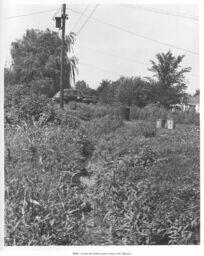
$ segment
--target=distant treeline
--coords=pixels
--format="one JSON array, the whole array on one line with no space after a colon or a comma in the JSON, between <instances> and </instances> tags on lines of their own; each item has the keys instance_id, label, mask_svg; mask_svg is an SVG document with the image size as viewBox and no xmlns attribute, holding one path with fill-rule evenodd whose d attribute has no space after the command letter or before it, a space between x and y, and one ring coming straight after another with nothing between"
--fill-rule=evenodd
<instances>
[{"instance_id":1,"label":"distant treeline","mask_svg":"<svg viewBox=\"0 0 204 256\"><path fill-rule=\"evenodd\" d=\"M190 66L182 69L181 65L184 55L174 56L172 52L170 51L156 55L156 61L150 60L150 67L148 70L153 73L153 77L143 78L136 75L133 77L127 77L121 76L117 81L102 80L97 89L91 89L87 83L83 80L75 83L75 76L78 71L77 67L78 59L73 55L72 48L75 41L75 34L71 32L66 38L65 74L64 79L66 89L73 85L85 94L97 96L101 103L110 104L119 103L127 105L134 105L139 107L143 107L152 103L158 103L168 109L173 105L178 103L185 98L186 94L185 74L191 70ZM12 63L11 67L5 69L5 83L6 91L13 90L14 85L23 85L27 88L28 94L37 93L52 97L59 89L60 82L61 40L57 33L49 30L42 31L31 29L26 31L25 35L11 44L11 49Z\"/></svg>"}]
</instances>

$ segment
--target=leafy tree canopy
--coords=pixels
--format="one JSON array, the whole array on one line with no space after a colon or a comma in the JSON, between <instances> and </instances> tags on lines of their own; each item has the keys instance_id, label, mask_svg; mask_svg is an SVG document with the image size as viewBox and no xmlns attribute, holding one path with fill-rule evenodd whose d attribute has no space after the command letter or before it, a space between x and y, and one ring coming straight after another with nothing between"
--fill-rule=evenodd
<instances>
[{"instance_id":1,"label":"leafy tree canopy","mask_svg":"<svg viewBox=\"0 0 204 256\"><path fill-rule=\"evenodd\" d=\"M189 67L183 68L181 67L181 63L185 55L182 55L174 56L171 51L166 52L168 53L157 54L156 57L157 61L150 61L152 65L152 67L148 70L153 72L154 76L157 80L157 86L156 91L157 95L157 99L164 107L169 108L174 104L179 103L181 98L183 97L183 94L186 87L185 82L185 78L184 74L188 72L190 72L191 68Z\"/></svg>"},{"instance_id":2,"label":"leafy tree canopy","mask_svg":"<svg viewBox=\"0 0 204 256\"><path fill-rule=\"evenodd\" d=\"M106 80L102 80L100 85L97 89L97 92L101 101L101 102L111 104L115 102L120 103L126 105L136 105L140 107L144 106L149 103L155 98L151 97L151 88L152 90L151 84L147 81L139 77L130 77L132 78L121 76L118 80L111 82L113 81Z\"/></svg>"},{"instance_id":3,"label":"leafy tree canopy","mask_svg":"<svg viewBox=\"0 0 204 256\"><path fill-rule=\"evenodd\" d=\"M136 105L140 107L142 107L151 102L150 89L151 89L148 82L139 77L135 77L127 78L123 77L122 79L119 79L118 93L117 95L119 102L130 106L132 105Z\"/></svg>"},{"instance_id":4,"label":"leafy tree canopy","mask_svg":"<svg viewBox=\"0 0 204 256\"><path fill-rule=\"evenodd\" d=\"M99 98L100 102L107 104L112 104L114 101L114 94L115 96L113 84L110 80L103 79L100 84L96 91L97 91L97 94Z\"/></svg>"},{"instance_id":5,"label":"leafy tree canopy","mask_svg":"<svg viewBox=\"0 0 204 256\"><path fill-rule=\"evenodd\" d=\"M96 95L96 90L90 88L88 84L83 80L80 80L76 82L75 87L77 90L81 91L84 95L88 95L92 96Z\"/></svg>"},{"instance_id":6,"label":"leafy tree canopy","mask_svg":"<svg viewBox=\"0 0 204 256\"><path fill-rule=\"evenodd\" d=\"M48 29L44 31L28 29L22 39L17 40L11 44L11 54L13 62L12 64L12 68L15 78L15 83L27 83L32 82L38 80L38 81L42 80L42 85L44 89L47 85L45 86L44 80L50 79L48 89L47 87L47 92L52 94L59 90L60 71L61 55L61 40L59 37L57 32L51 31ZM75 79L75 74L77 61L76 57L67 57L67 54L65 57L65 74L64 79L65 83L65 87L69 88L70 84L70 78ZM71 51L71 46L74 42L75 34L71 32L66 38L65 50L67 52Z\"/></svg>"}]
</instances>

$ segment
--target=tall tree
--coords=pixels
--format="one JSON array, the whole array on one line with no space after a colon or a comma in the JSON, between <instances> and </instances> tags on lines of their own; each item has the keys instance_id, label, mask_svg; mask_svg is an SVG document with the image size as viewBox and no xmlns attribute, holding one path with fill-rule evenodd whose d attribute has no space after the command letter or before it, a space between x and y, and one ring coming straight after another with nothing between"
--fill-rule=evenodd
<instances>
[{"instance_id":1,"label":"tall tree","mask_svg":"<svg viewBox=\"0 0 204 256\"><path fill-rule=\"evenodd\" d=\"M29 83L37 80L41 80L43 86L45 80L47 84L50 84L50 88L47 88L52 94L59 90L60 71L61 53L61 40L56 32L51 31L48 29L44 31L31 29L26 31L26 32L22 39L17 40L11 44L11 54L13 62L12 65L12 69L15 76L16 83ZM65 85L68 86L70 77L75 79L75 75L77 60L75 56L70 57L64 56L66 57L65 68ZM66 38L66 43L65 48L66 52L71 52L71 48L74 43L75 33L70 33ZM47 81L50 79L49 83Z\"/></svg>"},{"instance_id":2,"label":"tall tree","mask_svg":"<svg viewBox=\"0 0 204 256\"><path fill-rule=\"evenodd\" d=\"M89 87L87 83L83 80L79 80L81 81L77 81L77 84L76 82L75 88L85 94L86 94L87 91Z\"/></svg>"},{"instance_id":3,"label":"tall tree","mask_svg":"<svg viewBox=\"0 0 204 256\"><path fill-rule=\"evenodd\" d=\"M97 89L97 94L99 98L100 102L104 103L109 104L113 103L114 95L112 86L112 82L109 80L103 79L100 84L98 88Z\"/></svg>"},{"instance_id":4,"label":"tall tree","mask_svg":"<svg viewBox=\"0 0 204 256\"><path fill-rule=\"evenodd\" d=\"M89 87L89 86L84 80L80 80L79 82L78 80L75 86L75 88L83 93L84 95L95 96L97 95L96 90Z\"/></svg>"},{"instance_id":5,"label":"tall tree","mask_svg":"<svg viewBox=\"0 0 204 256\"><path fill-rule=\"evenodd\" d=\"M122 77L122 80L121 77L118 81L118 86L117 95L118 101L122 103L130 106L132 105L136 105L140 107L142 107L150 103L150 89L151 89L148 82L139 77L134 77L128 78Z\"/></svg>"},{"instance_id":6,"label":"tall tree","mask_svg":"<svg viewBox=\"0 0 204 256\"><path fill-rule=\"evenodd\" d=\"M152 67L148 70L153 72L157 82L157 87L155 88L157 93L157 99L164 107L169 108L174 104L179 103L183 95L186 88L185 82L185 78L184 74L188 72L190 72L191 68L189 67L183 68L181 67L181 63L185 55L182 55L174 56L170 50L166 54L162 53L163 54L157 54L156 57L157 61L156 62L151 60Z\"/></svg>"}]
</instances>

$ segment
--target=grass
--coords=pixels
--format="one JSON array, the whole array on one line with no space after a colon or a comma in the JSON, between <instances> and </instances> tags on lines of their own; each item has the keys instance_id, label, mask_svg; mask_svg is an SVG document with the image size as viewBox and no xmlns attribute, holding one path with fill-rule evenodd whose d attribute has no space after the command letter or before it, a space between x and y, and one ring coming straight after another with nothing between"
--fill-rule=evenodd
<instances>
[{"instance_id":1,"label":"grass","mask_svg":"<svg viewBox=\"0 0 204 256\"><path fill-rule=\"evenodd\" d=\"M123 122L118 116L114 114L114 110L102 106L96 107L80 105L74 110L55 110L57 122L55 120L45 123L37 121L32 124L21 123L21 125L5 125L5 159L5 245L99 245L200 244L200 181L199 174L200 170L199 161L199 127L194 125L177 125L175 130L163 129L155 131L154 121L147 121ZM94 180L91 186L82 185L71 187L72 175L85 166ZM89 202L92 208L91 212L83 212L80 207L85 202Z\"/></svg>"},{"instance_id":2,"label":"grass","mask_svg":"<svg viewBox=\"0 0 204 256\"><path fill-rule=\"evenodd\" d=\"M131 107L131 111L130 116L132 120L137 120L154 121L154 122L158 119L162 118L163 119L173 119L176 123L183 124L190 124L199 125L200 121L200 115L194 111L184 111L186 112L178 111L168 111L162 107L160 107L153 105L147 105L146 107L140 108L135 106Z\"/></svg>"}]
</instances>

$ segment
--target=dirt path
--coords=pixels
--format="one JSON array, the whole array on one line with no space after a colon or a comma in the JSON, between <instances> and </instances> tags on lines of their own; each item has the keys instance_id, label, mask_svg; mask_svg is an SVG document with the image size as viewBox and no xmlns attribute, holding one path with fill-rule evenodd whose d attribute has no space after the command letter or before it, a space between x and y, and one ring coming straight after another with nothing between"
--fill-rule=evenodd
<instances>
[{"instance_id":1,"label":"dirt path","mask_svg":"<svg viewBox=\"0 0 204 256\"><path fill-rule=\"evenodd\" d=\"M85 215L84 219L86 227L86 235L88 240L88 244L93 245L110 245L112 241L108 241L109 231L108 227L105 229L101 227L98 216L97 217L96 205L95 200L92 195L92 189L96 184L96 174L102 167L102 166L95 164L91 163L91 160L88 164L88 169L92 169L93 173L90 178L86 177L81 177L80 180L82 186L85 187L85 193L87 193L89 198L88 199L88 200L91 204L93 208L91 212Z\"/></svg>"}]
</instances>

